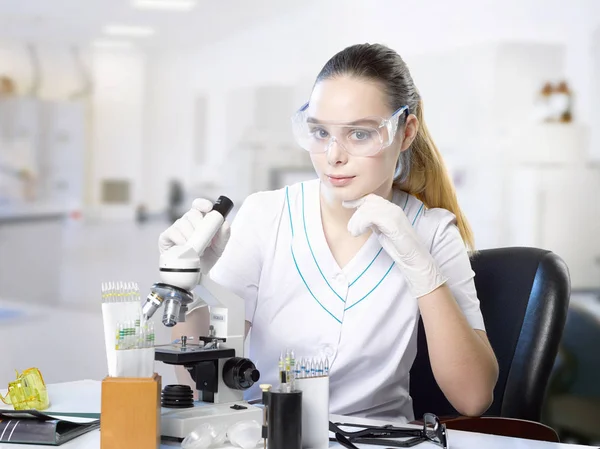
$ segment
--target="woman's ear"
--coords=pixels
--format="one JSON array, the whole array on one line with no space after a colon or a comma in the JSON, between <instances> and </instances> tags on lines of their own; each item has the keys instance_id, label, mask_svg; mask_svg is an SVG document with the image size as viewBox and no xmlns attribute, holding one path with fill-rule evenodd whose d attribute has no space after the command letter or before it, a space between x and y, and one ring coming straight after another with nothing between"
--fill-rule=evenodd
<instances>
[{"instance_id":1,"label":"woman's ear","mask_svg":"<svg viewBox=\"0 0 600 449\"><path fill-rule=\"evenodd\" d=\"M410 147L417 135L419 127L419 121L415 114L411 114L407 117L405 125L404 124L402 145L400 150L404 151Z\"/></svg>"}]
</instances>

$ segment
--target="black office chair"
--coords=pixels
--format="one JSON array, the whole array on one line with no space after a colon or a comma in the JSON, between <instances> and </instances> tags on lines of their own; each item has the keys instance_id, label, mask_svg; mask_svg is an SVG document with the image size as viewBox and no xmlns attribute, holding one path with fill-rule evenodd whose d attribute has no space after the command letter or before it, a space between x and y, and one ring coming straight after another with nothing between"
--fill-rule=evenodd
<instances>
[{"instance_id":1,"label":"black office chair","mask_svg":"<svg viewBox=\"0 0 600 449\"><path fill-rule=\"evenodd\" d=\"M567 267L563 260L552 252L534 248L511 247L497 249L481 250L472 257L472 266L475 273L475 282L488 337L497 357L499 365L499 377L494 393L494 401L484 416L504 417L539 422L546 389L558 349L567 314L570 294L570 279ZM449 403L437 385L431 369L423 325L420 321L418 333L418 352L410 374L410 389L416 419L426 412L434 413L440 416L459 416L458 412Z\"/></svg>"}]
</instances>

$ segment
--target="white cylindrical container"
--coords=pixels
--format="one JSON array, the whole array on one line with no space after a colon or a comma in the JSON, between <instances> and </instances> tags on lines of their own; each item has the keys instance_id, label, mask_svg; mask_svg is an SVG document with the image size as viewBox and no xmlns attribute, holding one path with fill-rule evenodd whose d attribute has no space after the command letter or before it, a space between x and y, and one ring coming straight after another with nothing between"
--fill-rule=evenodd
<instances>
[{"instance_id":1,"label":"white cylindrical container","mask_svg":"<svg viewBox=\"0 0 600 449\"><path fill-rule=\"evenodd\" d=\"M320 376L294 379L295 389L302 391L302 449L327 449L329 446L329 376Z\"/></svg>"}]
</instances>

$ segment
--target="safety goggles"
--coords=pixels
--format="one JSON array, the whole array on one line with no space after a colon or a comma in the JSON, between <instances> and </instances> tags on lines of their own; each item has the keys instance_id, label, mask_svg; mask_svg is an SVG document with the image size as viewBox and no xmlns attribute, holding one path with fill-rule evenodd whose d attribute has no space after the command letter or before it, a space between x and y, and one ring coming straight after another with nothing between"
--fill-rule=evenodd
<instances>
[{"instance_id":1,"label":"safety goggles","mask_svg":"<svg viewBox=\"0 0 600 449\"><path fill-rule=\"evenodd\" d=\"M437 416L427 412L423 417L423 428L402 428L389 425L377 427L367 427L363 425L340 423L329 423L329 431L335 434L335 440L343 446L349 449L358 449L356 444L367 444L391 447L412 447L423 442L430 442L439 446L444 449L448 449L448 440L446 426L440 422ZM353 431L349 431L343 430L339 427L347 427L360 428L363 430ZM404 438L404 440L399 440L396 438Z\"/></svg>"},{"instance_id":2,"label":"safety goggles","mask_svg":"<svg viewBox=\"0 0 600 449\"><path fill-rule=\"evenodd\" d=\"M318 121L308 115L308 109L309 103L307 102L292 116L292 126L295 139L301 147L311 153L325 153L330 149L334 142L343 147L347 153L356 156L372 156L391 145L394 140L401 118L405 121L409 113L409 106L404 106L396 110L389 118L375 117L368 117L349 123Z\"/></svg>"},{"instance_id":3,"label":"safety goggles","mask_svg":"<svg viewBox=\"0 0 600 449\"><path fill-rule=\"evenodd\" d=\"M45 382L39 368L32 367L20 373L16 370L16 380L12 381L8 383L8 393L4 396L0 395L0 400L6 404L13 405L15 410L27 410L31 409L44 410L49 407L49 399Z\"/></svg>"}]
</instances>

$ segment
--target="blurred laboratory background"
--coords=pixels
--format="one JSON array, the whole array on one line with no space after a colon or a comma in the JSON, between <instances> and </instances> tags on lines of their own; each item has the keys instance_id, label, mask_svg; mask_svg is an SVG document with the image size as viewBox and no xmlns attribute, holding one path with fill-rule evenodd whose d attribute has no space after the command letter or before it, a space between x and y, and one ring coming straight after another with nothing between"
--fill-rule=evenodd
<instances>
[{"instance_id":1,"label":"blurred laboratory background","mask_svg":"<svg viewBox=\"0 0 600 449\"><path fill-rule=\"evenodd\" d=\"M198 197L230 196L238 207L248 194L315 177L307 153L294 145L288 117L308 99L315 76L330 56L350 44L379 41L403 55L423 96L426 120L455 181L459 200L472 224L478 249L508 246L533 246L556 251L569 265L573 293L560 356L572 365L568 376L555 376L547 403L548 421L579 441L600 441L600 238L600 2L596 0L376 0L284 1L268 0L208 2L197 0L0 0L0 338L3 344L0 366L0 389L15 377L14 370L37 366L49 382L104 378L106 368L100 300L102 281L137 282L143 296L157 279L158 235ZM156 364L165 385L176 380L170 366ZM156 342L168 342L169 330L158 324Z\"/></svg>"}]
</instances>

